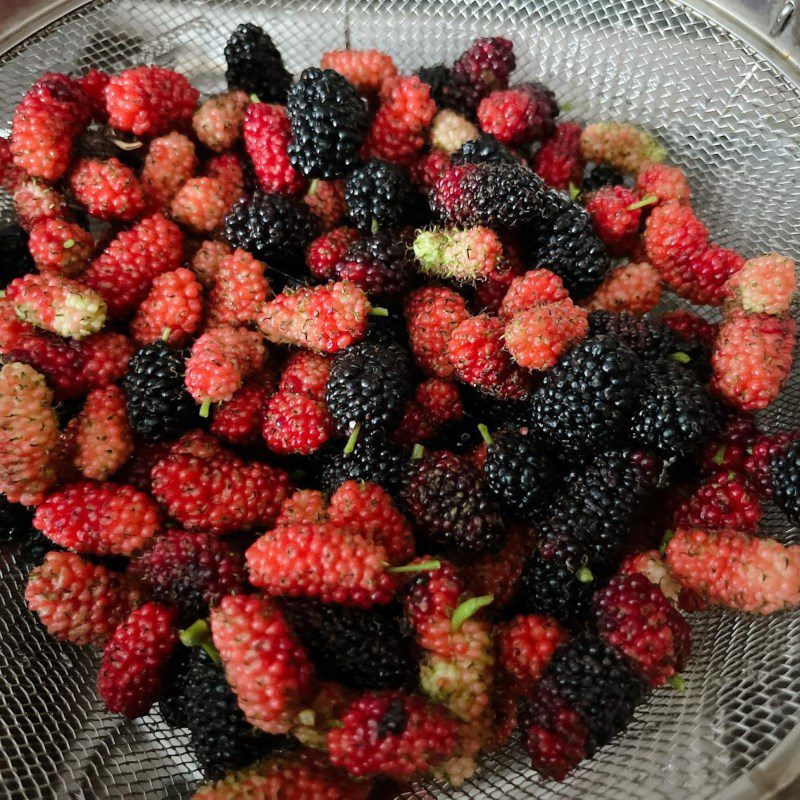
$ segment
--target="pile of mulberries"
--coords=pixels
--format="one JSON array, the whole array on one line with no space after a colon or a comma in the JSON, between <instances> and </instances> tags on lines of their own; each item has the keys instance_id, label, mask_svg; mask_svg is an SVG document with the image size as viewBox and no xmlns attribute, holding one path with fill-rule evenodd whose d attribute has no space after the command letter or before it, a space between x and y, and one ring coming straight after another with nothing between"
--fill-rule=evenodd
<instances>
[{"instance_id":1,"label":"pile of mulberries","mask_svg":"<svg viewBox=\"0 0 800 800\"><path fill-rule=\"evenodd\" d=\"M97 690L110 712L134 719L155 712L184 733L206 783L194 797L367 798L374 780L471 779L482 753L503 745L516 729L536 771L556 781L624 730L650 692L682 687L692 632L681 611L711 604L762 615L800 605L800 547L760 536L757 527L772 503L792 525L800 521L800 447L797 430L761 432L753 415L775 402L793 364L795 264L778 253L747 257L717 244L692 207L688 180L650 133L619 121L559 122L559 99L541 82L515 82L514 44L504 37L478 38L451 64L433 64L403 76L390 56L375 49L331 51L293 78L270 34L249 21L234 29L224 49L227 90L202 102L186 77L163 67L136 66L116 74L44 75L24 94L0 152L17 219L0 233L6 279L0 305L0 544L18 547L32 567L25 591L27 605L54 638L102 649ZM695 311L657 313L668 293L721 311L718 325Z\"/></svg>"}]
</instances>

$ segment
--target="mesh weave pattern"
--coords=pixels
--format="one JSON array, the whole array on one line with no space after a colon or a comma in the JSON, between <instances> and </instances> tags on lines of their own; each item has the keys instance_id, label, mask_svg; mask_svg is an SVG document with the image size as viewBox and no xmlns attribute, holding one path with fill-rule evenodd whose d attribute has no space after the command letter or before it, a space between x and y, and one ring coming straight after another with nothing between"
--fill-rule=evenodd
<instances>
[{"instance_id":1,"label":"mesh weave pattern","mask_svg":"<svg viewBox=\"0 0 800 800\"><path fill-rule=\"evenodd\" d=\"M519 79L542 78L570 108L567 117L628 119L655 131L690 177L696 206L717 240L750 256L777 249L790 254L800 253L800 89L730 33L673 0L425 0L309 0L305 2L238 0L109 0L89 3L0 59L0 127L6 125L24 89L46 69L70 71L91 65L115 70L144 61L183 70L205 94L222 88L224 39L236 23L252 20L270 31L292 71L317 62L324 49L381 47L391 53L403 70L452 58L476 35L508 35L515 41ZM559 786L538 780L515 747L487 758L480 774L460 791L434 786L420 787L405 797L656 799L726 797L726 787L757 764L790 732L800 717L800 612L761 619L706 613L693 619L696 647L684 696L662 689L637 714L632 728ZM50 640L25 608L21 597L24 578L11 553L0 557L0 785L9 800L49 798L177 798L187 796L199 777L181 736L169 731L155 715L131 723L104 713L93 687L97 656ZM763 422L770 429L799 424L800 381L797 375ZM766 515L770 532L787 540L792 536L777 512Z\"/></svg>"}]
</instances>

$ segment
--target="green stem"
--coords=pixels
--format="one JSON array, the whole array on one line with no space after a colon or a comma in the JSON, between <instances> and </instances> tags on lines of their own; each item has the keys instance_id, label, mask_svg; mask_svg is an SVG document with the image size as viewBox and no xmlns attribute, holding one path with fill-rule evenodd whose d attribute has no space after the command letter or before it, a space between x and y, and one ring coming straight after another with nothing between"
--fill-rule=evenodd
<instances>
[{"instance_id":1,"label":"green stem","mask_svg":"<svg viewBox=\"0 0 800 800\"><path fill-rule=\"evenodd\" d=\"M686 353L679 351L671 354L671 358L678 363L687 364L691 362L691 357Z\"/></svg>"},{"instance_id":2,"label":"green stem","mask_svg":"<svg viewBox=\"0 0 800 800\"><path fill-rule=\"evenodd\" d=\"M726 446L722 444L715 453L713 460L715 464L720 465L723 463L726 451Z\"/></svg>"},{"instance_id":3,"label":"green stem","mask_svg":"<svg viewBox=\"0 0 800 800\"><path fill-rule=\"evenodd\" d=\"M481 608L487 606L493 602L494 598L492 593L487 595L470 598L459 605L455 610L451 620L451 628L454 632L459 630L465 621L475 614Z\"/></svg>"},{"instance_id":4,"label":"green stem","mask_svg":"<svg viewBox=\"0 0 800 800\"><path fill-rule=\"evenodd\" d=\"M171 333L171 328L167 326L162 330L161 339L166 342L168 340Z\"/></svg>"},{"instance_id":5,"label":"green stem","mask_svg":"<svg viewBox=\"0 0 800 800\"><path fill-rule=\"evenodd\" d=\"M254 103L259 103L261 102L259 97L256 93L252 93L249 97L250 101Z\"/></svg>"},{"instance_id":6,"label":"green stem","mask_svg":"<svg viewBox=\"0 0 800 800\"><path fill-rule=\"evenodd\" d=\"M349 455L354 451L358 437L360 433L361 428L361 424L357 423L353 428L343 451L345 455Z\"/></svg>"},{"instance_id":7,"label":"green stem","mask_svg":"<svg viewBox=\"0 0 800 800\"><path fill-rule=\"evenodd\" d=\"M577 199L580 194L580 188L570 181L568 188L570 198L573 200Z\"/></svg>"},{"instance_id":8,"label":"green stem","mask_svg":"<svg viewBox=\"0 0 800 800\"><path fill-rule=\"evenodd\" d=\"M377 306L373 306L370 311L370 315L378 317L388 317L389 315L388 309L381 307Z\"/></svg>"},{"instance_id":9,"label":"green stem","mask_svg":"<svg viewBox=\"0 0 800 800\"><path fill-rule=\"evenodd\" d=\"M379 225L377 220L373 219L371 223L371 227L370 229L372 234L374 235L378 233L379 229Z\"/></svg>"},{"instance_id":10,"label":"green stem","mask_svg":"<svg viewBox=\"0 0 800 800\"><path fill-rule=\"evenodd\" d=\"M440 560L432 560L388 568L387 571L393 574L400 574L413 573L425 571L434 571L440 569L441 565Z\"/></svg>"},{"instance_id":11,"label":"green stem","mask_svg":"<svg viewBox=\"0 0 800 800\"><path fill-rule=\"evenodd\" d=\"M63 242L63 248L66 249L70 249L75 246L76 242L74 238L69 238Z\"/></svg>"},{"instance_id":12,"label":"green stem","mask_svg":"<svg viewBox=\"0 0 800 800\"><path fill-rule=\"evenodd\" d=\"M668 679L667 684L677 691L681 692L685 692L687 687L687 683L685 679L680 675L677 674L672 676Z\"/></svg>"},{"instance_id":13,"label":"green stem","mask_svg":"<svg viewBox=\"0 0 800 800\"><path fill-rule=\"evenodd\" d=\"M488 427L484 423L480 423L477 427L479 431L484 442L488 445L493 444L493 440L490 434Z\"/></svg>"},{"instance_id":14,"label":"green stem","mask_svg":"<svg viewBox=\"0 0 800 800\"><path fill-rule=\"evenodd\" d=\"M203 400L203 401L200 407L199 414L202 418L208 418L211 405L211 399L207 398Z\"/></svg>"},{"instance_id":15,"label":"green stem","mask_svg":"<svg viewBox=\"0 0 800 800\"><path fill-rule=\"evenodd\" d=\"M668 529L665 533L659 548L660 553L663 555L666 553L666 550L669 543L675 535L675 530Z\"/></svg>"},{"instance_id":16,"label":"green stem","mask_svg":"<svg viewBox=\"0 0 800 800\"><path fill-rule=\"evenodd\" d=\"M582 566L575 575L581 583L589 583L593 581L594 577L590 569L586 566Z\"/></svg>"},{"instance_id":17,"label":"green stem","mask_svg":"<svg viewBox=\"0 0 800 800\"><path fill-rule=\"evenodd\" d=\"M424 455L425 449L420 443L415 443L412 450L411 456L411 460L413 461L422 459Z\"/></svg>"},{"instance_id":18,"label":"green stem","mask_svg":"<svg viewBox=\"0 0 800 800\"><path fill-rule=\"evenodd\" d=\"M658 196L650 194L643 197L638 201L626 207L625 211L633 211L658 202Z\"/></svg>"},{"instance_id":19,"label":"green stem","mask_svg":"<svg viewBox=\"0 0 800 800\"><path fill-rule=\"evenodd\" d=\"M201 647L216 664L221 664L221 659L219 653L213 643L211 637L209 625L205 619L199 619L190 626L179 633L179 639L186 647Z\"/></svg>"}]
</instances>

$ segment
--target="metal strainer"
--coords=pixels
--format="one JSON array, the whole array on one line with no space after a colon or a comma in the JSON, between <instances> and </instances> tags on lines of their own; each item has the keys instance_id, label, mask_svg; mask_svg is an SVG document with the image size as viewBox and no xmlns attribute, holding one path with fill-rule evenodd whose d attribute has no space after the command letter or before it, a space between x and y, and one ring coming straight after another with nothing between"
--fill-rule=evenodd
<instances>
[{"instance_id":1,"label":"metal strainer","mask_svg":"<svg viewBox=\"0 0 800 800\"><path fill-rule=\"evenodd\" d=\"M791 60L748 39L679 0L262 0L97 0L50 5L74 8L0 56L0 127L7 123L25 88L45 70L69 71L92 66L115 70L145 61L184 71L204 93L221 89L224 69L223 46L229 31L242 21L254 21L270 32L294 72L317 61L323 51L342 47L386 49L403 69L454 58L476 35L504 34L515 41L519 79L541 78L555 89L570 118L630 120L656 132L691 179L695 205L717 240L750 256L774 250L800 255L800 87L793 81ZM800 763L800 612L761 618L707 612L692 619L696 644L685 695L661 689L638 713L630 729L560 785L539 780L515 747L486 758L481 772L460 791L434 785L412 791L405 797L500 798L589 798L593 800L681 800L762 798L788 782ZM200 778L180 734L169 730L156 714L131 722L104 712L94 690L96 654L51 640L24 607L22 596L24 577L11 552L0 555L0 795L12 800L48 798L179 798L187 795ZM779 402L762 419L768 430L800 424L800 374L795 373ZM787 542L793 537L779 513L767 512L767 529ZM720 18L719 6L703 2L702 8Z\"/></svg>"}]
</instances>

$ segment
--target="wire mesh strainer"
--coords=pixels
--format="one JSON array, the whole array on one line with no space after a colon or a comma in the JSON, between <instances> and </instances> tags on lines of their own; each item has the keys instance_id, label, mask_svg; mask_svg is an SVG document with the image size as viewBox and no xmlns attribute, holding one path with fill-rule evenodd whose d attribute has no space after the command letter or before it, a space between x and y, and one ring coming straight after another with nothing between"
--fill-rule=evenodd
<instances>
[{"instance_id":1,"label":"wire mesh strainer","mask_svg":"<svg viewBox=\"0 0 800 800\"><path fill-rule=\"evenodd\" d=\"M224 70L222 51L228 32L239 22L252 20L269 30L292 71L316 62L326 49L379 47L392 53L401 69L452 59L477 35L503 34L514 40L520 79L540 78L554 88L570 116L582 119L614 118L633 121L655 131L690 177L696 207L717 240L750 256L776 249L794 256L800 250L800 89L763 57L730 32L674 0L493 0L418 2L414 0L309 0L302 2L239 0L101 0L85 4L0 57L0 119L7 123L25 88L45 70L71 71L90 65L114 70L145 61L184 71L204 93L220 89ZM694 616L695 651L684 696L661 689L639 713L630 729L560 785L542 782L527 768L524 756L514 747L486 758L481 772L460 791L431 785L405 797L656 799L761 797L772 780L763 764L784 765L800 748L800 612L759 619L710 613ZM95 654L50 640L21 601L24 577L12 552L0 555L0 796L13 800L48 798L178 798L187 795L200 778L180 734L169 730L155 714L130 723L104 712L94 690ZM781 399L761 420L769 430L800 423L800 376L795 372ZM787 542L793 538L779 514L767 512L766 527Z\"/></svg>"}]
</instances>

